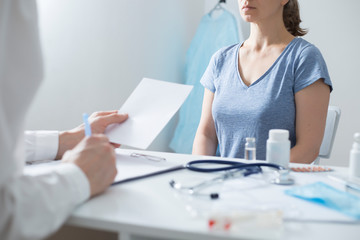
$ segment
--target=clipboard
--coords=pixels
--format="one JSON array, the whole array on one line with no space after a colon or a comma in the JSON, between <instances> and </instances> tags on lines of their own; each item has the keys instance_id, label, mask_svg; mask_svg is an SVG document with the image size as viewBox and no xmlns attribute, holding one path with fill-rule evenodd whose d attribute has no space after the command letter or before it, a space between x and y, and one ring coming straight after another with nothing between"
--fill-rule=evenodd
<instances>
[{"instance_id":1,"label":"clipboard","mask_svg":"<svg viewBox=\"0 0 360 240\"><path fill-rule=\"evenodd\" d=\"M116 149L116 163L118 172L111 186L130 182L146 178L163 174L184 169L185 169L184 165L177 162L171 162L166 160L162 161L154 161L146 157L148 155L145 155L138 157L131 156L132 151L124 151L121 149ZM136 153L136 149L132 152Z\"/></svg>"}]
</instances>

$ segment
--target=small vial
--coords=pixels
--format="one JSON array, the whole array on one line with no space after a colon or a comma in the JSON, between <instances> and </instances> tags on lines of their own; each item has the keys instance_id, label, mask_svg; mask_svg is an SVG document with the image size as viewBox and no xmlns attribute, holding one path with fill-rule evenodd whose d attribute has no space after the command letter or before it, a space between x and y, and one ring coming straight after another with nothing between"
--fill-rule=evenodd
<instances>
[{"instance_id":1,"label":"small vial","mask_svg":"<svg viewBox=\"0 0 360 240\"><path fill-rule=\"evenodd\" d=\"M256 139L252 137L248 137L247 139L246 137L245 152L245 160L256 160Z\"/></svg>"}]
</instances>

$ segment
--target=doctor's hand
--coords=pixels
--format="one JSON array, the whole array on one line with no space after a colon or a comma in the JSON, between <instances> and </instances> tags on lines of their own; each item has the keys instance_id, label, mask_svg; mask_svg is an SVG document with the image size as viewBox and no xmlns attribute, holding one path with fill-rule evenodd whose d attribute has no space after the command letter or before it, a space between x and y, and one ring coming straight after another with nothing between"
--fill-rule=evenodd
<instances>
[{"instance_id":1,"label":"doctor's hand","mask_svg":"<svg viewBox=\"0 0 360 240\"><path fill-rule=\"evenodd\" d=\"M93 134L103 134L109 125L115 123L122 123L128 118L128 114L118 114L118 110L108 111L95 112L88 118L91 128ZM61 159L63 155L66 151L71 149L75 147L85 136L84 129L84 124L81 125L71 130L67 131L60 132L59 137L59 143L58 152L55 159ZM120 144L113 144L114 147L120 147Z\"/></svg>"},{"instance_id":2,"label":"doctor's hand","mask_svg":"<svg viewBox=\"0 0 360 240\"><path fill-rule=\"evenodd\" d=\"M76 164L85 174L88 179L90 186L91 197L101 193L106 190L113 181L117 173L116 164L116 160L114 148L109 142L106 136L102 134L95 134L89 137L85 137L78 145L76 145L73 149L66 152L63 157L62 162L68 162Z\"/></svg>"}]
</instances>

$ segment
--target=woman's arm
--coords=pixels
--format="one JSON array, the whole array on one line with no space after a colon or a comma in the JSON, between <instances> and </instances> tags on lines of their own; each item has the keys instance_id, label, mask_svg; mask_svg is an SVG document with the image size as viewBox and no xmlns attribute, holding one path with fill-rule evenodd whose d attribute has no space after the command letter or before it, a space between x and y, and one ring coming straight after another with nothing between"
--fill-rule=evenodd
<instances>
[{"instance_id":1,"label":"woman's arm","mask_svg":"<svg viewBox=\"0 0 360 240\"><path fill-rule=\"evenodd\" d=\"M214 96L214 93L207 89L205 89L203 101L202 112L200 122L194 139L193 148L192 154L199 155L215 155L218 143L215 127L212 115L212 104Z\"/></svg>"},{"instance_id":2,"label":"woman's arm","mask_svg":"<svg viewBox=\"0 0 360 240\"><path fill-rule=\"evenodd\" d=\"M303 163L312 163L318 156L324 133L325 127L330 94L329 86L324 83L322 78L307 87L301 90L295 94L296 114L296 145L291 149L290 162Z\"/></svg>"}]
</instances>

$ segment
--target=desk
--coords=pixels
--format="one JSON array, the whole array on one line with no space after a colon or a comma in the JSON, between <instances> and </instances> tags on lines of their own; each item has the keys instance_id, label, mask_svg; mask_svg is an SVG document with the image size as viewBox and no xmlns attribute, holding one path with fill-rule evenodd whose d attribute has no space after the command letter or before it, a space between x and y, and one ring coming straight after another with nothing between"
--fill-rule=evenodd
<instances>
[{"instance_id":1,"label":"desk","mask_svg":"<svg viewBox=\"0 0 360 240\"><path fill-rule=\"evenodd\" d=\"M124 240L134 239L138 236L147 237L154 239L194 239L198 240L225 239L255 239L259 238L284 239L360 239L360 224L351 224L322 222L284 221L282 230L269 234L263 231L221 232L216 232L209 230L206 218L192 217L181 198L174 196L174 190L169 187L169 180L174 179L182 180L194 177L205 178L209 175L201 173L196 173L185 170L179 171L110 187L105 193L90 200L76 209L67 221L67 225L91 228L119 233L119 239ZM143 153L164 157L175 164L184 163L188 161L205 157L171 153L136 151ZM305 173L301 174L297 173L296 180L306 184L307 178ZM346 173L347 168L335 167L336 173ZM322 173L317 173L320 179L329 179ZM121 152L129 152L133 150L120 149Z\"/></svg>"}]
</instances>

